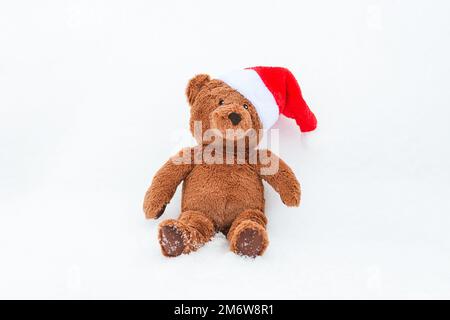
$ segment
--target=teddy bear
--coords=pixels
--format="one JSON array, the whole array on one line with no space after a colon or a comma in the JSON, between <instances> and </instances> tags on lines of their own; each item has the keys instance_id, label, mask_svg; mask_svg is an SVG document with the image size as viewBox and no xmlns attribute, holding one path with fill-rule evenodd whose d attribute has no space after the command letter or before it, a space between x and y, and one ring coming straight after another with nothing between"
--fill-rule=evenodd
<instances>
[{"instance_id":1,"label":"teddy bear","mask_svg":"<svg viewBox=\"0 0 450 320\"><path fill-rule=\"evenodd\" d=\"M190 108L190 129L197 142L196 146L183 149L165 163L156 173L145 195L143 207L147 219L157 219L163 214L178 186L182 184L181 212L178 218L164 220L159 224L158 233L159 242L163 256L174 257L195 251L211 240L217 232L222 232L229 241L230 250L239 255L253 257L262 255L268 247L267 220L265 205L263 181L267 182L279 195L283 203L288 206L299 206L301 191L299 182L290 167L270 150L259 150L258 145L263 135L276 121L280 114L295 120L303 133L316 129L317 119L304 100L297 81L288 69L280 67L254 67L234 71L213 79L207 74L198 74L190 80L185 91ZM205 132L212 132L206 139Z\"/></svg>"}]
</instances>

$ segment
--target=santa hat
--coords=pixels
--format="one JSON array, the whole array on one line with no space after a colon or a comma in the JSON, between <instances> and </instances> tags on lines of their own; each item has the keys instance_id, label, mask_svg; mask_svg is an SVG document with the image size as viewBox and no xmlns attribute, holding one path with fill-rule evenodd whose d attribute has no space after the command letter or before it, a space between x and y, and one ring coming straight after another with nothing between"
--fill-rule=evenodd
<instances>
[{"instance_id":1,"label":"santa hat","mask_svg":"<svg viewBox=\"0 0 450 320\"><path fill-rule=\"evenodd\" d=\"M265 129L269 128L278 120L280 113L289 118L295 119L302 132L306 132L314 130L317 126L317 122L316 118L304 100L298 83L293 75L288 69L280 67L265 67L259 66L235 71L224 75L218 78L239 92L253 104Z\"/></svg>"}]
</instances>

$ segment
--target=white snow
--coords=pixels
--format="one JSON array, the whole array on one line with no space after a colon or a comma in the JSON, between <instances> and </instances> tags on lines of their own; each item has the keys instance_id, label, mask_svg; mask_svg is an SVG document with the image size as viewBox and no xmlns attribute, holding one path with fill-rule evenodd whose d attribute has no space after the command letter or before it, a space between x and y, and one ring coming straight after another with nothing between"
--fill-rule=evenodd
<instances>
[{"instance_id":1,"label":"white snow","mask_svg":"<svg viewBox=\"0 0 450 320\"><path fill-rule=\"evenodd\" d=\"M0 298L255 298L450 298L450 89L449 1L370 0L318 1L205 1L25 1L0 1ZM299 81L306 100L318 117L318 130L301 136L293 120L280 119L280 156L293 168L303 187L301 207L287 209L270 186L266 190L270 245L263 257L251 260L230 253L226 239L221 234L194 254L173 259L162 257L157 239L157 221L145 220L141 207L144 194L155 171L180 147L179 135L188 125L189 110L183 92L188 79L197 73L223 74L227 71L257 65L278 65L290 68ZM160 220L179 215L180 199L179 189Z\"/></svg>"}]
</instances>

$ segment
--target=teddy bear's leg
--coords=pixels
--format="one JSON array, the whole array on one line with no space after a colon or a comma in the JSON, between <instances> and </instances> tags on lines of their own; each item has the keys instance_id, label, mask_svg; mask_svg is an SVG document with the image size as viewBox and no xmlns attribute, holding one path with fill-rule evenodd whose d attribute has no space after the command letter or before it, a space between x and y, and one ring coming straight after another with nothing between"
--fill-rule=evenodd
<instances>
[{"instance_id":1,"label":"teddy bear's leg","mask_svg":"<svg viewBox=\"0 0 450 320\"><path fill-rule=\"evenodd\" d=\"M269 243L266 230L267 218L261 210L250 209L244 211L238 215L232 224L227 236L227 237L230 242L230 249L237 254L253 257L263 254Z\"/></svg>"},{"instance_id":2,"label":"teddy bear's leg","mask_svg":"<svg viewBox=\"0 0 450 320\"><path fill-rule=\"evenodd\" d=\"M177 256L183 253L187 254L198 249L211 239L215 233L215 229L212 220L200 212L196 211L184 211L177 220L171 219L163 221L159 226L159 241L163 255L171 257Z\"/></svg>"}]
</instances>

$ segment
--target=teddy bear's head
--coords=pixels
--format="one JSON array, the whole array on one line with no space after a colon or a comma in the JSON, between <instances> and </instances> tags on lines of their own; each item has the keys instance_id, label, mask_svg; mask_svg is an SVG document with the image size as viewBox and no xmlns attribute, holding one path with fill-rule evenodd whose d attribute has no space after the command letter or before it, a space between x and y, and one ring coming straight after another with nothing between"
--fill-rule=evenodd
<instances>
[{"instance_id":1,"label":"teddy bear's head","mask_svg":"<svg viewBox=\"0 0 450 320\"><path fill-rule=\"evenodd\" d=\"M246 136L253 135L259 140L259 133L262 128L262 124L255 108L250 101L243 96L236 90L232 88L220 80L215 79L211 79L209 75L203 74L199 74L189 81L186 91L187 98L191 108L190 129L196 139L199 140L197 136L199 132L195 132L201 123L201 128L202 134L212 129L220 135L224 139L228 139L239 140ZM235 134L230 135L233 131Z\"/></svg>"}]
</instances>

